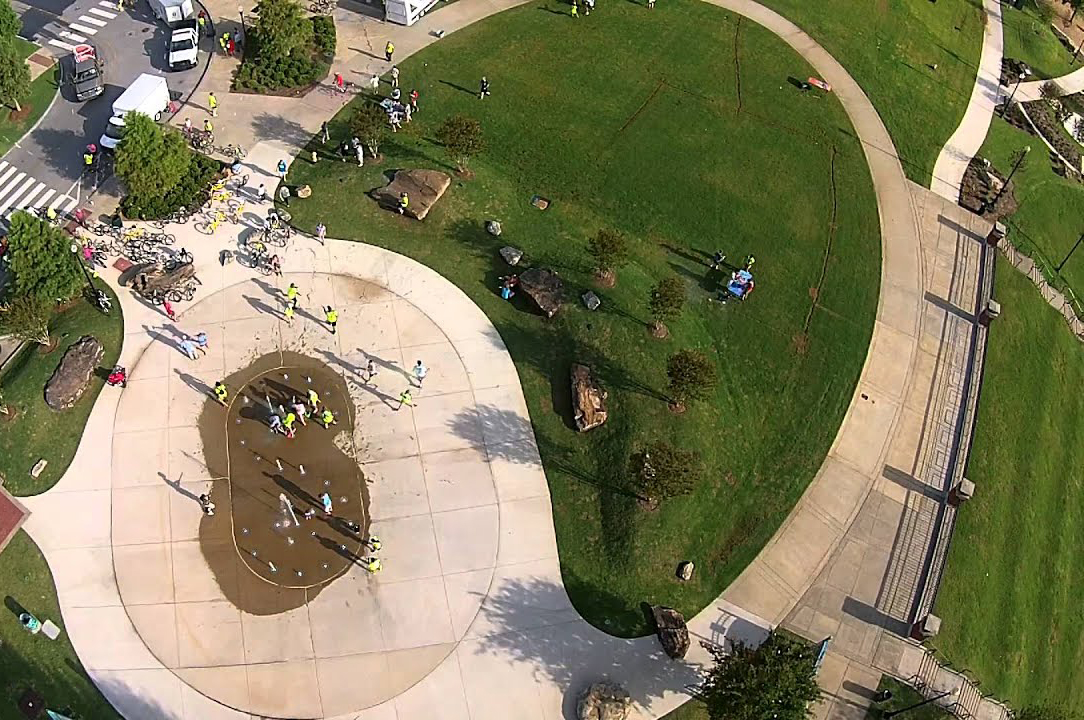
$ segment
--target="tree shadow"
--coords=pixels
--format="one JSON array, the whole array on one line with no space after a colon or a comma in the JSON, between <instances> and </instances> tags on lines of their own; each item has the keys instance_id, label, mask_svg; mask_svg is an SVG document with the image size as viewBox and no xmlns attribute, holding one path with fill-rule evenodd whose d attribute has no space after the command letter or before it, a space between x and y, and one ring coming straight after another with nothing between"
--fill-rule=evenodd
<instances>
[{"instance_id":1,"label":"tree shadow","mask_svg":"<svg viewBox=\"0 0 1084 720\"><path fill-rule=\"evenodd\" d=\"M252 118L252 125L256 137L274 137L286 143L296 146L305 146L313 136L310 132L297 122L285 117L265 112L261 112Z\"/></svg>"}]
</instances>

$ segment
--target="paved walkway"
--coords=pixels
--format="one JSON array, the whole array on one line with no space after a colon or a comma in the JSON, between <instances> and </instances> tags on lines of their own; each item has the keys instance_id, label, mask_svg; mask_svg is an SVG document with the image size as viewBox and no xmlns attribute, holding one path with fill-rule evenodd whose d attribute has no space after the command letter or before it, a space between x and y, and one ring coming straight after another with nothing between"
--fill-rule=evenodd
<instances>
[{"instance_id":1,"label":"paved walkway","mask_svg":"<svg viewBox=\"0 0 1084 720\"><path fill-rule=\"evenodd\" d=\"M421 339L447 348L448 387L434 389L459 403L407 411L414 427L415 454L372 459L414 466L414 490L427 493L425 433L437 442L434 452L466 452L489 468L493 486L477 485L482 511L498 519L469 552L473 569L428 570L401 582L426 579L443 586L450 629L423 645L388 645L388 635L407 631L401 618L381 616L382 654L440 646L414 666L436 668L403 693L351 718L415 718L439 702L442 717L556 718L568 712L580 687L607 674L629 687L641 716L660 716L684 699L684 685L694 681L706 654L695 646L685 664L663 660L652 637L629 642L605 636L576 617L561 584L546 489L514 369L489 321L450 283L411 260L372 247L331 241L323 248L301 239L290 250L287 269L312 274L306 284L326 298L361 280L381 301L358 296L341 324L362 323L373 302L391 304L428 329ZM28 502L34 512L27 526L53 566L68 632L95 680L111 700L132 718L241 718L261 712L291 687L324 716L364 702L355 686L365 648L348 645L357 638L330 638L330 652L317 652L318 623L276 619L247 639L257 621L230 613L221 626L242 628L216 657L181 660L181 639L193 653L201 640L217 641L218 621L180 622L177 576L197 598L215 591L201 574L199 553L185 552L195 507L163 480L200 472L183 453L193 450L191 429L172 427L173 408L192 407L180 375L181 357L160 341L162 317L121 292L127 328L123 359L141 386L101 394L72 467L55 489ZM841 66L799 28L770 10L747 0L714 0L769 28L802 54L833 87L862 140L877 193L882 241L881 296L870 351L847 415L824 465L791 515L763 552L722 596L689 623L696 635L719 643L738 637L754 639L789 616L830 563L883 472L893 437L904 430L907 400L914 393L925 303L920 231L911 192L885 127L862 91ZM220 240L193 236L188 227L172 229L195 255L204 287L180 324L198 324L222 334L222 373L244 358L244 350L286 348L302 342L303 323L288 332L266 312L256 314L241 303L259 287L238 265L217 267ZM258 144L245 161L263 176L307 137L340 103L313 102L312 95L300 101L274 98L248 115L254 136L268 135L273 123L293 124L284 142ZM429 15L413 29L379 26L394 34L400 58L434 40L433 29L455 30L513 4L463 0ZM141 571L131 546L171 565L173 585L131 582L124 576ZM140 466L112 451L117 433L147 433ZM383 583L359 576L350 581L357 601L384 592ZM468 446L441 449L458 417L466 418ZM410 495L401 489L406 515L436 529L438 510L409 515ZM449 576L462 574L479 581L451 594ZM413 346L400 329L389 335L389 351ZM324 349L346 362L355 350L349 343ZM144 399L147 418L126 409L135 393ZM140 620L140 613L173 617L173 624ZM843 681L827 671L823 679L833 693ZM384 474L409 488L410 472ZM225 688L214 683L231 671L238 680ZM376 60L359 55L348 62L367 67ZM501 485L530 489L506 495ZM297 657L292 637L309 653ZM301 691L299 677L319 687ZM314 325L303 337L322 338ZM134 507L150 514L130 520ZM351 672L336 673L337 658ZM433 540L441 564L440 535Z\"/></svg>"},{"instance_id":2,"label":"paved walkway","mask_svg":"<svg viewBox=\"0 0 1084 720\"><path fill-rule=\"evenodd\" d=\"M986 17L981 55L975 85L963 118L960 124L942 150L935 163L931 185L931 189L939 195L954 202L958 200L964 173L971 160L978 152L986 137L1001 90L1000 79L1003 48L1002 8L1000 0L983 0Z\"/></svg>"},{"instance_id":3,"label":"paved walkway","mask_svg":"<svg viewBox=\"0 0 1084 720\"><path fill-rule=\"evenodd\" d=\"M1070 95L1084 91L1084 66L1066 75L1051 79L1038 80L1021 83L1014 97L1014 101L1027 102L1042 99L1042 87L1050 82L1056 83L1060 95Z\"/></svg>"}]
</instances>

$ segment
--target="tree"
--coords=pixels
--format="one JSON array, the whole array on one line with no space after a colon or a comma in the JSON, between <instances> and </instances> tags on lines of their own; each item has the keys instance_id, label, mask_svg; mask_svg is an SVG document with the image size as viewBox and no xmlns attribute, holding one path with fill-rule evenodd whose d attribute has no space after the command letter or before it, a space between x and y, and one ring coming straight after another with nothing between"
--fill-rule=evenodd
<instances>
[{"instance_id":1,"label":"tree","mask_svg":"<svg viewBox=\"0 0 1084 720\"><path fill-rule=\"evenodd\" d=\"M51 318L51 306L49 302L32 296L22 296L5 305L0 306L0 326L8 333L18 338L47 346L51 343L49 327L49 322Z\"/></svg>"},{"instance_id":2,"label":"tree","mask_svg":"<svg viewBox=\"0 0 1084 720\"><path fill-rule=\"evenodd\" d=\"M21 20L11 4L9 0L0 0L0 39L5 40L12 39L21 32L22 26Z\"/></svg>"},{"instance_id":3,"label":"tree","mask_svg":"<svg viewBox=\"0 0 1084 720\"><path fill-rule=\"evenodd\" d=\"M372 102L365 102L353 115L350 122L350 129L354 136L358 137L374 158L378 155L379 146L385 135L388 125L387 114L381 107Z\"/></svg>"},{"instance_id":4,"label":"tree","mask_svg":"<svg viewBox=\"0 0 1084 720\"><path fill-rule=\"evenodd\" d=\"M717 374L716 367L706 355L700 351L686 349L671 355L667 363L667 373L670 383L670 388L675 396L674 404L678 410L683 410L687 401L704 399L713 391L717 384Z\"/></svg>"},{"instance_id":5,"label":"tree","mask_svg":"<svg viewBox=\"0 0 1084 720\"><path fill-rule=\"evenodd\" d=\"M30 83L30 75L29 66L12 39L6 38L0 38L0 102L13 108L16 112L21 111L21 102L28 96Z\"/></svg>"},{"instance_id":6,"label":"tree","mask_svg":"<svg viewBox=\"0 0 1084 720\"><path fill-rule=\"evenodd\" d=\"M679 277L674 275L661 279L652 290L649 305L654 321L653 333L658 337L665 337L668 333L665 323L681 314L686 297L686 289L685 282Z\"/></svg>"},{"instance_id":7,"label":"tree","mask_svg":"<svg viewBox=\"0 0 1084 720\"><path fill-rule=\"evenodd\" d=\"M627 264L629 253L627 240L622 234L616 231L603 228L588 242L588 252L595 259L598 276L611 286L615 280L616 270L622 265Z\"/></svg>"},{"instance_id":8,"label":"tree","mask_svg":"<svg viewBox=\"0 0 1084 720\"><path fill-rule=\"evenodd\" d=\"M734 643L730 654L717 647L709 648L715 662L700 690L711 720L803 720L813 715L809 706L820 698L820 690L816 681L816 648L799 640L773 630L759 647L753 648L740 642Z\"/></svg>"},{"instance_id":9,"label":"tree","mask_svg":"<svg viewBox=\"0 0 1084 720\"><path fill-rule=\"evenodd\" d=\"M163 197L187 175L192 164L192 156L180 134L160 127L149 117L140 113L129 113L125 118L125 132L117 147L115 155L115 171L124 182L129 194L138 199Z\"/></svg>"},{"instance_id":10,"label":"tree","mask_svg":"<svg viewBox=\"0 0 1084 720\"><path fill-rule=\"evenodd\" d=\"M13 276L8 297L13 299L28 298L50 303L67 300L77 294L83 280L78 260L71 252L69 239L62 230L26 212L18 211L12 217L8 235L9 245L8 266Z\"/></svg>"},{"instance_id":11,"label":"tree","mask_svg":"<svg viewBox=\"0 0 1084 720\"><path fill-rule=\"evenodd\" d=\"M455 115L446 119L437 130L436 137L448 150L453 157L460 172L465 172L470 159L485 149L485 143L480 123L476 119L461 115Z\"/></svg>"},{"instance_id":12,"label":"tree","mask_svg":"<svg viewBox=\"0 0 1084 720\"><path fill-rule=\"evenodd\" d=\"M633 454L630 459L630 469L636 480L641 497L653 507L662 499L687 494L691 491L702 476L703 466L699 453L678 449L664 441L655 441L645 445L641 450Z\"/></svg>"},{"instance_id":13,"label":"tree","mask_svg":"<svg viewBox=\"0 0 1084 720\"><path fill-rule=\"evenodd\" d=\"M263 0L259 4L257 18L253 28L256 40L254 51L261 60L288 58L297 50L311 47L313 40L313 25L305 16L301 5L294 0Z\"/></svg>"}]
</instances>

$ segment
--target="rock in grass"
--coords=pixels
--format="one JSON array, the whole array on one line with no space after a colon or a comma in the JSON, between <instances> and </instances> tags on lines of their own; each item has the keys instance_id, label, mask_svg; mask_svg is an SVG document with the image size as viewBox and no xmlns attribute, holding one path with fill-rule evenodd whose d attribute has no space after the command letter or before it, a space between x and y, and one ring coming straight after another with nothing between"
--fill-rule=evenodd
<instances>
[{"instance_id":1,"label":"rock in grass","mask_svg":"<svg viewBox=\"0 0 1084 720\"><path fill-rule=\"evenodd\" d=\"M97 339L89 335L82 337L68 348L56 370L46 384L44 393L46 404L55 411L70 409L79 399L87 387L94 372L98 367L104 354L104 349Z\"/></svg>"}]
</instances>

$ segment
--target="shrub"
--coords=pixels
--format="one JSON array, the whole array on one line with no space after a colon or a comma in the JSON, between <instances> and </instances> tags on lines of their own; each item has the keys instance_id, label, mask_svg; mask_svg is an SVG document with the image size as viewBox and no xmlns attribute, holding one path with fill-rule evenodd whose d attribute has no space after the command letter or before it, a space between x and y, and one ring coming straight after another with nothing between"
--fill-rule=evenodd
<instances>
[{"instance_id":1,"label":"shrub","mask_svg":"<svg viewBox=\"0 0 1084 720\"><path fill-rule=\"evenodd\" d=\"M711 720L804 720L813 714L810 708L822 695L817 684L816 651L814 647L773 630L759 646L753 647L740 642L733 643L729 651L721 647L708 648L715 661L700 689L700 696L706 706Z\"/></svg>"},{"instance_id":2,"label":"shrub","mask_svg":"<svg viewBox=\"0 0 1084 720\"><path fill-rule=\"evenodd\" d=\"M268 45L264 40L267 29L253 28L248 36L248 50L234 76L233 85L234 90L262 93L288 92L312 85L325 77L333 60L336 46L335 28L332 19L326 16L316 16L312 18L302 18L306 29L300 35L303 39L303 46L284 54L279 49L279 43Z\"/></svg>"},{"instance_id":3,"label":"shrub","mask_svg":"<svg viewBox=\"0 0 1084 720\"><path fill-rule=\"evenodd\" d=\"M192 153L193 157L189 170L173 188L165 195L160 197L138 198L128 195L121 203L122 212L128 217L151 219L165 218L183 207L189 210L197 209L203 206L209 198L210 186L222 172L223 166L220 162L202 154Z\"/></svg>"},{"instance_id":4,"label":"shrub","mask_svg":"<svg viewBox=\"0 0 1084 720\"><path fill-rule=\"evenodd\" d=\"M630 458L630 471L636 479L637 487L644 500L654 504L661 499L690 493L702 476L703 464L700 456L697 452L681 450L663 441L655 441L647 444Z\"/></svg>"},{"instance_id":5,"label":"shrub","mask_svg":"<svg viewBox=\"0 0 1084 720\"><path fill-rule=\"evenodd\" d=\"M653 287L649 301L649 306L654 319L656 333L665 327L665 322L679 316L686 300L686 287L683 279L674 275L662 279Z\"/></svg>"},{"instance_id":6,"label":"shrub","mask_svg":"<svg viewBox=\"0 0 1084 720\"><path fill-rule=\"evenodd\" d=\"M373 102L365 102L357 110L351 118L350 127L352 134L360 139L365 145L373 157L377 156L380 144L386 133L387 125L387 115L384 110Z\"/></svg>"},{"instance_id":7,"label":"shrub","mask_svg":"<svg viewBox=\"0 0 1084 720\"><path fill-rule=\"evenodd\" d=\"M22 298L48 303L67 300L77 294L83 280L78 260L70 251L70 239L62 230L24 211L18 211L12 216L8 233L8 269L13 277L8 287L7 297L14 299Z\"/></svg>"},{"instance_id":8,"label":"shrub","mask_svg":"<svg viewBox=\"0 0 1084 720\"><path fill-rule=\"evenodd\" d=\"M325 58L329 60L333 59L336 51L336 32L333 17L321 15L312 17L313 35L315 47Z\"/></svg>"},{"instance_id":9,"label":"shrub","mask_svg":"<svg viewBox=\"0 0 1084 720\"><path fill-rule=\"evenodd\" d=\"M713 391L717 384L717 374L716 367L704 353L694 350L682 350L669 357L667 364L667 372L670 382L670 387L678 404L682 405L689 400L703 400Z\"/></svg>"},{"instance_id":10,"label":"shrub","mask_svg":"<svg viewBox=\"0 0 1084 720\"><path fill-rule=\"evenodd\" d=\"M596 268L600 274L613 274L617 269L628 261L628 242L622 234L616 231L603 228L588 242L588 251L596 262Z\"/></svg>"},{"instance_id":11,"label":"shrub","mask_svg":"<svg viewBox=\"0 0 1084 720\"><path fill-rule=\"evenodd\" d=\"M448 150L455 160L457 167L461 172L466 170L470 158L484 150L485 144L480 123L476 119L461 115L454 115L447 118L436 131L436 137Z\"/></svg>"}]
</instances>

